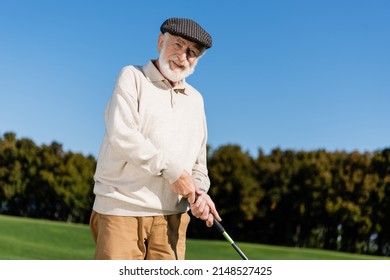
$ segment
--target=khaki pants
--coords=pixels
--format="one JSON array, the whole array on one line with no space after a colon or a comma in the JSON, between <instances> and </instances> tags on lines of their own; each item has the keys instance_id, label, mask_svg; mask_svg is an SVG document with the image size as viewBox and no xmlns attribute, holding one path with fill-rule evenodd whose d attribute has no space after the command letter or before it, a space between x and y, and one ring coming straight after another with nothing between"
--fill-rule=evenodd
<instances>
[{"instance_id":1,"label":"khaki pants","mask_svg":"<svg viewBox=\"0 0 390 280\"><path fill-rule=\"evenodd\" d=\"M187 213L183 213L172 215L161 216L139 217L118 216L104 215L93 211L90 220L90 226L96 245L95 259L138 260L184 260L185 256L186 242L186 233L190 218Z\"/></svg>"}]
</instances>

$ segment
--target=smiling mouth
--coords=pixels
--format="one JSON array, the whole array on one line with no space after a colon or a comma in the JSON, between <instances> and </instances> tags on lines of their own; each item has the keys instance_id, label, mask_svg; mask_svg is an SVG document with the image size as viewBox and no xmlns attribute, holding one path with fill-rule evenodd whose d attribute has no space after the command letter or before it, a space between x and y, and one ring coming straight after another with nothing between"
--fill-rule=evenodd
<instances>
[{"instance_id":1,"label":"smiling mouth","mask_svg":"<svg viewBox=\"0 0 390 280\"><path fill-rule=\"evenodd\" d=\"M176 67L174 68L185 69L185 65L181 65L177 63L173 60L171 60L172 64Z\"/></svg>"}]
</instances>

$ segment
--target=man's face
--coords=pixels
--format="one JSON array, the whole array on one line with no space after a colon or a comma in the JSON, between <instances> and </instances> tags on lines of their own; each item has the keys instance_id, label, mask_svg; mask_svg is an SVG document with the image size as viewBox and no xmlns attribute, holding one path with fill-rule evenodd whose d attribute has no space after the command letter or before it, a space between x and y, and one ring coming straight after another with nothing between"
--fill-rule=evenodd
<instances>
[{"instance_id":1,"label":"man's face","mask_svg":"<svg viewBox=\"0 0 390 280\"><path fill-rule=\"evenodd\" d=\"M158 45L160 54L158 59L161 72L166 78L173 82L179 82L193 73L198 60L201 54L201 50L197 44L177 36L175 36L168 34L170 35L160 35L159 40L159 45Z\"/></svg>"}]
</instances>

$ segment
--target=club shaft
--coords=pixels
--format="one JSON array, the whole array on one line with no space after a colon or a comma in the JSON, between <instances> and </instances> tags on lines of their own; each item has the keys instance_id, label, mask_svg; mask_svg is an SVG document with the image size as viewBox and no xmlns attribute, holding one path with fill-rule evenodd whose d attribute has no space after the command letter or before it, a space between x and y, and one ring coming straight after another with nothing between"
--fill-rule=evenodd
<instances>
[{"instance_id":1,"label":"club shaft","mask_svg":"<svg viewBox=\"0 0 390 280\"><path fill-rule=\"evenodd\" d=\"M248 260L248 258L246 256L237 245L234 241L229 235L219 221L214 217L213 225L225 238L232 246L237 252L243 260ZM198 198L198 195L196 194L195 202Z\"/></svg>"},{"instance_id":2,"label":"club shaft","mask_svg":"<svg viewBox=\"0 0 390 280\"><path fill-rule=\"evenodd\" d=\"M221 224L219 224L221 223L214 218L214 225L217 229L225 238L237 252L243 260L248 260L248 258L246 256L234 241L225 230Z\"/></svg>"}]
</instances>

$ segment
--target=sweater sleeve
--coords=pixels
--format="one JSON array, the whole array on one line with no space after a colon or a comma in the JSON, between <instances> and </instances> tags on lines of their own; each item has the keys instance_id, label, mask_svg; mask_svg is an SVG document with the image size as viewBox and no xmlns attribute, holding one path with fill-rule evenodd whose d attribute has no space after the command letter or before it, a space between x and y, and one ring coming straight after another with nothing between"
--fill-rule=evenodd
<instances>
[{"instance_id":1,"label":"sweater sleeve","mask_svg":"<svg viewBox=\"0 0 390 280\"><path fill-rule=\"evenodd\" d=\"M109 141L116 153L120 155L124 160L140 167L151 175L157 176L161 175L171 183L175 182L179 177L182 172L182 168L170 160L168 156L162 151L156 148L150 140L145 138L139 130L138 98L136 68L132 67L124 67L120 73L117 79L114 90L105 112L106 130Z\"/></svg>"},{"instance_id":2,"label":"sweater sleeve","mask_svg":"<svg viewBox=\"0 0 390 280\"><path fill-rule=\"evenodd\" d=\"M201 190L202 190L207 193L210 187L210 180L208 176L207 159L207 127L205 117L203 122L204 126L205 135L200 152L194 165L192 171L192 175L195 181L196 186Z\"/></svg>"}]
</instances>

